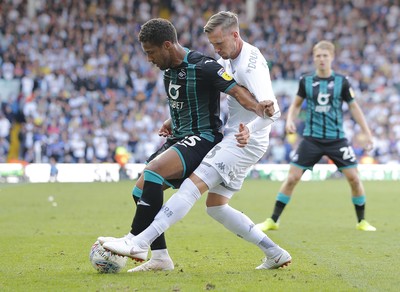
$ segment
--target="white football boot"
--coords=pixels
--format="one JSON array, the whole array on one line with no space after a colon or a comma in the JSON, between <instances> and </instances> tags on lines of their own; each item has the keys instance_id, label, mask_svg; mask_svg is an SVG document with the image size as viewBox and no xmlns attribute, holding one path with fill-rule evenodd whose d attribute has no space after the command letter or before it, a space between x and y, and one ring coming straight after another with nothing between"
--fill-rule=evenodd
<instances>
[{"instance_id":1,"label":"white football boot","mask_svg":"<svg viewBox=\"0 0 400 292\"><path fill-rule=\"evenodd\" d=\"M158 259L152 258L148 261L138 266L127 271L128 272L135 272L156 271L169 271L174 269L174 264L171 258L167 256L167 258Z\"/></svg>"},{"instance_id":2,"label":"white football boot","mask_svg":"<svg viewBox=\"0 0 400 292\"><path fill-rule=\"evenodd\" d=\"M281 267L285 267L289 265L291 263L292 259L292 258L289 253L285 250L279 247L278 248L278 252L275 256L268 258L267 257L263 260L263 264L259 265L256 269L277 269Z\"/></svg>"},{"instance_id":3,"label":"white football boot","mask_svg":"<svg viewBox=\"0 0 400 292\"><path fill-rule=\"evenodd\" d=\"M103 244L110 243L123 242L132 240L134 237L134 235L130 233L128 233L128 234L120 238L112 237L98 237L98 239L97 239L104 248L109 249ZM148 248L147 250L137 254L133 257L130 257L134 260L140 262L147 260L148 252Z\"/></svg>"},{"instance_id":4,"label":"white football boot","mask_svg":"<svg viewBox=\"0 0 400 292\"><path fill-rule=\"evenodd\" d=\"M135 236L131 239L127 239L115 241L109 241L104 243L103 246L104 248L113 252L119 255L126 256L131 258L137 261L143 261L147 259L148 249L149 251L149 246L144 243L143 243L141 247L135 240Z\"/></svg>"},{"instance_id":5,"label":"white football boot","mask_svg":"<svg viewBox=\"0 0 400 292\"><path fill-rule=\"evenodd\" d=\"M125 235L124 236L119 238L115 237L105 237L101 236L97 238L97 239L102 246L105 242L115 241L119 241L127 239L131 239L135 236L133 234L129 233Z\"/></svg>"}]
</instances>

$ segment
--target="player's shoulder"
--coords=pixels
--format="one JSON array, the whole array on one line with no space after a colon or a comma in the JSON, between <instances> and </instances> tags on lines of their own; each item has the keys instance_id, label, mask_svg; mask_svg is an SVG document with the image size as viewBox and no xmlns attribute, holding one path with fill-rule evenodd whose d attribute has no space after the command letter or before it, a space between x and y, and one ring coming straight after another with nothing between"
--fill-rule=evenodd
<instances>
[{"instance_id":1,"label":"player's shoulder","mask_svg":"<svg viewBox=\"0 0 400 292\"><path fill-rule=\"evenodd\" d=\"M241 51L241 55L245 57L244 59L247 59L252 62L260 61L264 63L265 59L263 55L259 49L255 46L249 43L245 42L243 42L242 50Z\"/></svg>"},{"instance_id":2,"label":"player's shoulder","mask_svg":"<svg viewBox=\"0 0 400 292\"><path fill-rule=\"evenodd\" d=\"M210 63L217 64L218 64L217 61L213 58L209 56L207 56L200 52L196 51L190 51L187 56L187 62L190 64L195 64L202 65Z\"/></svg>"},{"instance_id":3,"label":"player's shoulder","mask_svg":"<svg viewBox=\"0 0 400 292\"><path fill-rule=\"evenodd\" d=\"M332 76L332 78L337 78L341 79L345 81L349 81L349 76L347 75L342 74L339 72L333 71Z\"/></svg>"},{"instance_id":4,"label":"player's shoulder","mask_svg":"<svg viewBox=\"0 0 400 292\"><path fill-rule=\"evenodd\" d=\"M242 51L244 52L256 54L257 52L257 54L261 54L260 50L255 46L245 41L243 41Z\"/></svg>"},{"instance_id":5,"label":"player's shoulder","mask_svg":"<svg viewBox=\"0 0 400 292\"><path fill-rule=\"evenodd\" d=\"M217 75L222 78L226 81L232 81L233 77L231 76L226 72L224 67L217 61L213 58L209 56L207 56L199 52L193 51L188 54L187 60L189 64L191 64L189 63L195 64L196 67L201 70L203 75L208 76L214 79Z\"/></svg>"},{"instance_id":6,"label":"player's shoulder","mask_svg":"<svg viewBox=\"0 0 400 292\"><path fill-rule=\"evenodd\" d=\"M341 81L344 85L345 86L350 86L351 82L350 77L347 75L342 74L335 71L334 71L332 75L332 79L336 79L334 80L340 79Z\"/></svg>"},{"instance_id":7,"label":"player's shoulder","mask_svg":"<svg viewBox=\"0 0 400 292\"><path fill-rule=\"evenodd\" d=\"M316 76L315 72L304 72L306 73L302 73L299 78L300 81L303 81L307 79L308 78L315 78Z\"/></svg>"}]
</instances>

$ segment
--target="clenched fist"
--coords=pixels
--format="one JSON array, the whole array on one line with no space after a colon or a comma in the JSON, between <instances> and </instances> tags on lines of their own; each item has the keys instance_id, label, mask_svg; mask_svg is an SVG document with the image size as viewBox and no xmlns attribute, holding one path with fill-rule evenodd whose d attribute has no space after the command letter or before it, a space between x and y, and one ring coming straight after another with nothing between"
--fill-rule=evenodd
<instances>
[{"instance_id":1,"label":"clenched fist","mask_svg":"<svg viewBox=\"0 0 400 292\"><path fill-rule=\"evenodd\" d=\"M270 117L271 117L274 115L275 111L274 106L274 102L270 100L264 100L266 101L261 101L257 106L257 115L263 118Z\"/></svg>"}]
</instances>

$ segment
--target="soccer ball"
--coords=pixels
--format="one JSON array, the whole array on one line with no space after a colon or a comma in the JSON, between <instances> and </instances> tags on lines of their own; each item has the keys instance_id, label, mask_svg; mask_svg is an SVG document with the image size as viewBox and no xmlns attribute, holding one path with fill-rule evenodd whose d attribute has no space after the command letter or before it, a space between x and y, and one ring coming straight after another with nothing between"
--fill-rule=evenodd
<instances>
[{"instance_id":1,"label":"soccer ball","mask_svg":"<svg viewBox=\"0 0 400 292\"><path fill-rule=\"evenodd\" d=\"M92 246L90 251L89 258L92 265L98 272L103 273L118 273L121 269L125 267L127 261L127 257L121 256L103 248L99 242L100 241L96 241Z\"/></svg>"}]
</instances>

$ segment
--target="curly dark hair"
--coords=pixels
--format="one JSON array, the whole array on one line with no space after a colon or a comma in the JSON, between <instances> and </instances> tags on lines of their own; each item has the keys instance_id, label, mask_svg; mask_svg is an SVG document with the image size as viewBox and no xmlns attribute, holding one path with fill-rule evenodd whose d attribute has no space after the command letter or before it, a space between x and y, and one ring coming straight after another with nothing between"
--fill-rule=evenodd
<instances>
[{"instance_id":1,"label":"curly dark hair","mask_svg":"<svg viewBox=\"0 0 400 292\"><path fill-rule=\"evenodd\" d=\"M169 41L173 43L177 43L177 33L175 28L171 22L165 19L160 18L156 18L148 21L142 25L139 34L138 38L141 43L149 43L153 45L160 46L166 41Z\"/></svg>"}]
</instances>

